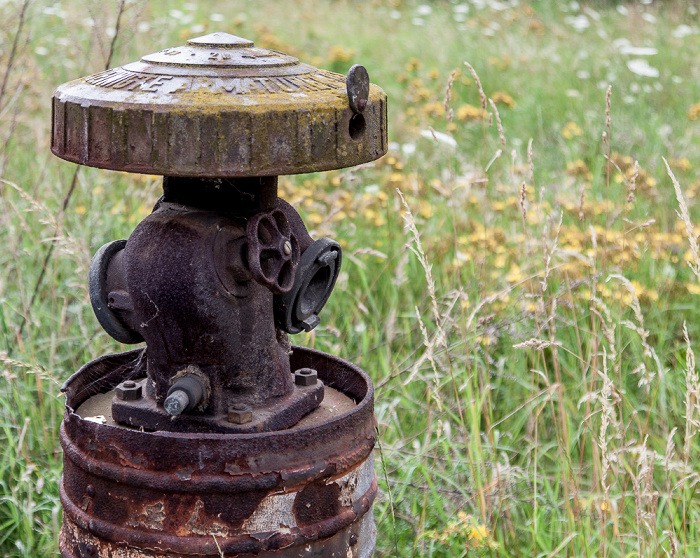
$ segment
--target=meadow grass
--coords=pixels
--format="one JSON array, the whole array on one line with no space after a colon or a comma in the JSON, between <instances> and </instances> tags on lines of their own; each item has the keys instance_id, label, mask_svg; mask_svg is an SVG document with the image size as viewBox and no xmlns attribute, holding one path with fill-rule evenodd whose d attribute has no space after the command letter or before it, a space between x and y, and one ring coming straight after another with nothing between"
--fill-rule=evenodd
<instances>
[{"instance_id":1,"label":"meadow grass","mask_svg":"<svg viewBox=\"0 0 700 558\"><path fill-rule=\"evenodd\" d=\"M316 331L293 339L360 364L374 379L380 448L376 465L381 489L376 505L379 556L694 556L698 551L698 427L700 423L700 381L694 355L700 335L697 237L700 147L698 143L700 26L697 10L688 2L408 1L125 2L15 0L0 3L0 240L0 448L0 554L9 558L57 555L61 458L58 433L63 403L58 387L76 368L99 355L125 349L101 331L89 305L86 276L92 254L106 241L127 237L160 195L160 178L75 167L50 155L50 96L57 85L217 29L234 33L340 73L360 62L389 96L390 154L362 168L281 178L281 195L301 211L314 236L331 236L344 244L344 269Z\"/></svg>"}]
</instances>

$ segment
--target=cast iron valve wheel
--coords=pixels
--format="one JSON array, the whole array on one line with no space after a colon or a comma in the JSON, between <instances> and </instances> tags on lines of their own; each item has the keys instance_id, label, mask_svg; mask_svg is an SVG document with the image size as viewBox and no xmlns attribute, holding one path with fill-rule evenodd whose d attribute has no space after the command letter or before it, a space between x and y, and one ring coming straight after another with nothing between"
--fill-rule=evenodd
<instances>
[{"instance_id":1,"label":"cast iron valve wheel","mask_svg":"<svg viewBox=\"0 0 700 558\"><path fill-rule=\"evenodd\" d=\"M275 294L287 293L292 288L295 282L295 274L299 261L300 251L298 241L292 233L286 215L281 211L277 209L270 212L259 213L250 218L247 225L247 234L248 266L255 280Z\"/></svg>"}]
</instances>

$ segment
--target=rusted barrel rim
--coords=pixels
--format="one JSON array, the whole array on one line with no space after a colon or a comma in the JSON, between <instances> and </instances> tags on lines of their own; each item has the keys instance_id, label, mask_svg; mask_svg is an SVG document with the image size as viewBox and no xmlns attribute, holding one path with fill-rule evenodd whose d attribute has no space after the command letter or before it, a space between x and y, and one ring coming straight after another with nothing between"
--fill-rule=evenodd
<instances>
[{"instance_id":1,"label":"rusted barrel rim","mask_svg":"<svg viewBox=\"0 0 700 558\"><path fill-rule=\"evenodd\" d=\"M140 359L140 350L100 358L85 366L66 383L66 412L60 435L66 458L76 466L90 474L133 485L195 493L216 490L228 493L250 492L256 490L288 489L321 478L329 479L362 463L372 451L376 437L373 410L373 388L371 380L361 369L343 359L310 349L295 347L292 357L293 368L314 367L325 384L338 389L359 402L353 409L318 425L257 434L194 434L163 432L142 432L138 430L95 423L82 418L73 411L96 390L106 392L125 379L123 362ZM196 457L202 453L215 456L202 466ZM103 374L97 384L89 380L96 372L95 367ZM110 361L120 373L115 374Z\"/></svg>"}]
</instances>

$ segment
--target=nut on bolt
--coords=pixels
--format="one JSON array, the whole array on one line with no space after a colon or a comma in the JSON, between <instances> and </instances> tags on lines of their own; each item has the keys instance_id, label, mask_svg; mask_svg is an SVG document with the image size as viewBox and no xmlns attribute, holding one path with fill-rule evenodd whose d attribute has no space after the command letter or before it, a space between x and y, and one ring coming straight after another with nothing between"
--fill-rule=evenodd
<instances>
[{"instance_id":1,"label":"nut on bolt","mask_svg":"<svg viewBox=\"0 0 700 558\"><path fill-rule=\"evenodd\" d=\"M234 404L228 407L228 422L238 424L244 424L248 423L252 421L252 410L250 406L243 404Z\"/></svg>"},{"instance_id":2,"label":"nut on bolt","mask_svg":"<svg viewBox=\"0 0 700 558\"><path fill-rule=\"evenodd\" d=\"M142 396L142 386L139 384L131 380L127 380L118 385L115 391L118 398L125 401L134 401L140 399Z\"/></svg>"},{"instance_id":3,"label":"nut on bolt","mask_svg":"<svg viewBox=\"0 0 700 558\"><path fill-rule=\"evenodd\" d=\"M317 371L313 369L309 368L303 368L296 370L294 374L295 378L295 384L299 386L311 386L316 384L317 380Z\"/></svg>"}]
</instances>

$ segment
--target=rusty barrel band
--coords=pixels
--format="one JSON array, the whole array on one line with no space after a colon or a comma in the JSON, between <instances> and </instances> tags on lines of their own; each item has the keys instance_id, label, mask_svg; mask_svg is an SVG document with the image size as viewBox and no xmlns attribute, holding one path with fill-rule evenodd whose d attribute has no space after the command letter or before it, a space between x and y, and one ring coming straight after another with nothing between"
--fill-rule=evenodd
<instances>
[{"instance_id":1,"label":"rusty barrel band","mask_svg":"<svg viewBox=\"0 0 700 558\"><path fill-rule=\"evenodd\" d=\"M291 558L307 558L311 556L322 556L326 558L348 558L349 554L354 558L372 558L375 549L376 539L376 529L373 518L373 512L371 509L354 523L329 538L312 541L302 546L296 547L296 552L290 552L288 548L283 551L265 551L252 553L238 554L243 558L281 558L280 552L285 552L284 556ZM121 545L114 545L110 543L101 545L98 540L66 518L59 542L63 558L83 558L86 554L96 558L106 556L110 558L134 558L133 552ZM159 552L141 552L139 558L175 558L172 553L166 554ZM217 547L215 557L222 556Z\"/></svg>"},{"instance_id":2,"label":"rusty barrel band","mask_svg":"<svg viewBox=\"0 0 700 558\"><path fill-rule=\"evenodd\" d=\"M334 517L299 528L292 529L286 534L279 533L264 539L270 533L250 533L214 540L217 534L189 536L165 535L160 532L146 532L127 527L118 527L92 517L66 498L62 485L59 490L64 511L76 526L91 533L102 542L118 543L128 540L131 547L167 552L176 552L182 554L206 554L218 555L219 549L226 554L258 553L262 551L277 550L293 546L302 546L310 542L328 538L362 518L371 508L378 489L376 476L369 490L349 509Z\"/></svg>"},{"instance_id":3,"label":"rusty barrel band","mask_svg":"<svg viewBox=\"0 0 700 558\"><path fill-rule=\"evenodd\" d=\"M163 490L173 490L174 484L179 482L187 486L188 493L205 493L213 491L233 494L264 490L273 490L282 485L287 489L321 479L327 479L332 471L356 466L365 460L371 454L374 444L374 438L367 438L365 443L324 463L283 472L264 472L231 476L228 472L218 475L201 475L183 482L178 471L168 473L161 471L146 471L108 463L100 462L78 448L66 434L63 425L60 427L60 438L65 457L73 465L92 475L107 478L136 487L145 487Z\"/></svg>"}]
</instances>

